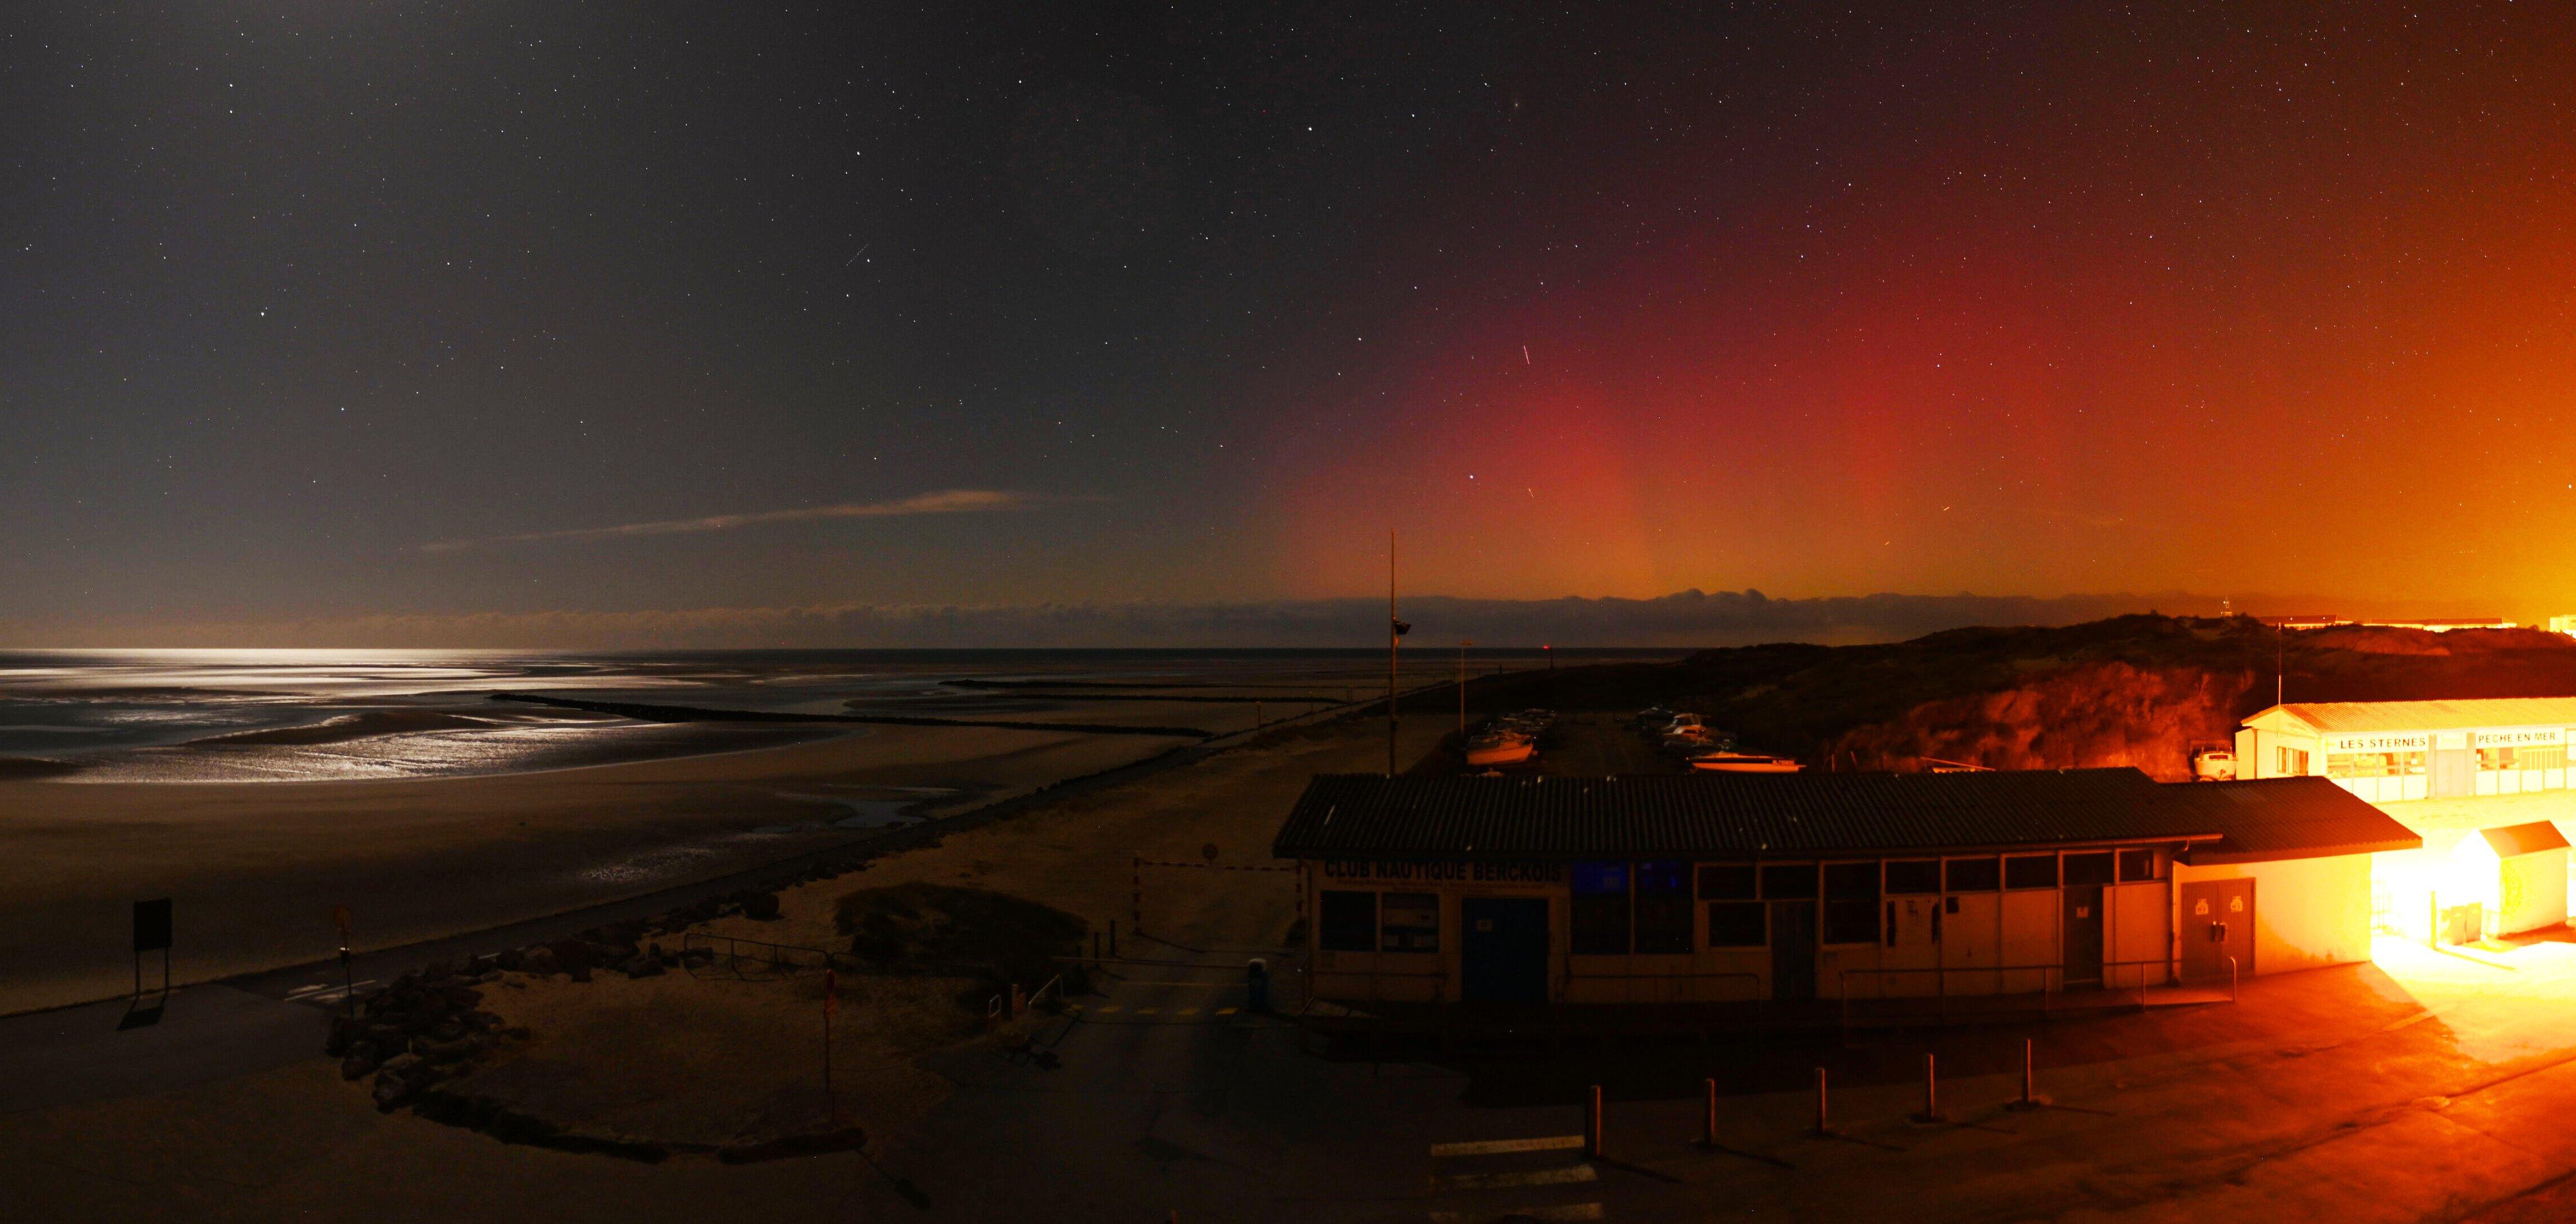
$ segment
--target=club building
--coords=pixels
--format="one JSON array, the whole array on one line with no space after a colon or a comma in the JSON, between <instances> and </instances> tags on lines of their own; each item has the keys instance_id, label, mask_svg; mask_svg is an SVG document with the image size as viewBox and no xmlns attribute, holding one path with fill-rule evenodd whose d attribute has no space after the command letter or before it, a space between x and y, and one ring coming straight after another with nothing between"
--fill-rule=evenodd
<instances>
[{"instance_id":1,"label":"club building","mask_svg":"<svg viewBox=\"0 0 2576 1224\"><path fill-rule=\"evenodd\" d=\"M2382 854L2376 866L2374 906L2378 930L2433 943L2466 943L2566 925L2571 884L2567 829L2576 822L2576 796L2571 796L2566 750L2576 721L2576 697L2375 702L2292 703L2270 707L2247 718L2236 736L2239 775L2261 779L2319 777L2371 803L2388 805L2389 814L2423 839L2418 850Z\"/></svg>"},{"instance_id":2,"label":"club building","mask_svg":"<svg viewBox=\"0 0 2576 1224\"><path fill-rule=\"evenodd\" d=\"M2324 776L2364 800L2379 802L2503 795L2568 788L2567 729L2576 726L2576 698L2510 698L2420 701L2296 703L2273 706L2245 719L2235 738L2240 777Z\"/></svg>"},{"instance_id":3,"label":"club building","mask_svg":"<svg viewBox=\"0 0 2576 1224\"><path fill-rule=\"evenodd\" d=\"M1274 853L1299 863L1307 904L1311 993L1324 1002L1646 1004L1998 994L2228 980L2231 971L2266 973L2369 959L2372 933L2372 854L2418 846L2409 830L2324 778L2166 785L2125 769L1929 774L1646 775L1597 778L1335 775L1314 778L1276 838Z\"/></svg>"}]
</instances>

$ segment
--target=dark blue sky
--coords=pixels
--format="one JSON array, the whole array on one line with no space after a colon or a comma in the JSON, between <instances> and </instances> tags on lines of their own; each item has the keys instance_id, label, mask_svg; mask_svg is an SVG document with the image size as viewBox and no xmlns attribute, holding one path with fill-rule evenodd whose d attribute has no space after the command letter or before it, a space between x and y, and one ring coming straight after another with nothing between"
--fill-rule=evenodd
<instances>
[{"instance_id":1,"label":"dark blue sky","mask_svg":"<svg viewBox=\"0 0 2576 1224\"><path fill-rule=\"evenodd\" d=\"M2491 487L2407 477L2400 432L2467 410L2516 435L2559 424L2566 252L2534 243L2567 217L2565 29L2501 4L2426 18L2399 8L2066 14L2047 6L1628 6L1575 17L1535 5L1358 6L1354 15L1271 5L240 4L213 1L146 8L22 7L0 37L0 636L15 643L372 637L411 644L589 637L593 617L872 605L1245 600L1355 594L1375 584L1388 520L1421 534L1420 585L1485 598L1761 587L1778 592L2203 590L2551 600L2563 549L2399 590L2287 543L2222 565L2248 496L2327 496L2336 472L2379 471L2390 510L2576 527L2553 468L2520 459ZM2518 303L2503 375L2450 323L2408 312L2428 300ZM2333 422L2332 403L2388 425L2346 462L2263 463ZM2391 547L2417 573L2453 550L2449 534L2402 528ZM2445 353L2494 385L2438 385Z\"/></svg>"}]
</instances>

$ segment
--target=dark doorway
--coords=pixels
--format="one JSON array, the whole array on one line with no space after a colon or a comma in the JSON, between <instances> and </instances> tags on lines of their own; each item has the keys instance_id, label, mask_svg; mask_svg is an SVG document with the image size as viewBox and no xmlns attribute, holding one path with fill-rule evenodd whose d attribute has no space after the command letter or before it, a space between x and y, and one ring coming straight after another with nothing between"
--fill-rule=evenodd
<instances>
[{"instance_id":1,"label":"dark doorway","mask_svg":"<svg viewBox=\"0 0 2576 1224\"><path fill-rule=\"evenodd\" d=\"M1786 1000L1810 1000L1816 995L1815 903L1809 900L1772 902L1770 913L1770 931L1772 951L1772 998Z\"/></svg>"},{"instance_id":2,"label":"dark doorway","mask_svg":"<svg viewBox=\"0 0 2576 1224\"><path fill-rule=\"evenodd\" d=\"M2064 888L2064 930L2063 977L2066 988L2100 986L2103 975L2104 923L2102 908L2102 888L2098 885L2081 885Z\"/></svg>"},{"instance_id":3,"label":"dark doorway","mask_svg":"<svg viewBox=\"0 0 2576 1224\"><path fill-rule=\"evenodd\" d=\"M1504 1002L1545 1002L1548 998L1550 955L1548 901L1544 898L1462 898L1462 998L1469 1001Z\"/></svg>"},{"instance_id":4,"label":"dark doorway","mask_svg":"<svg viewBox=\"0 0 2576 1224\"><path fill-rule=\"evenodd\" d=\"M2212 984L2230 981L2232 956L2234 974L2251 975L2254 971L2254 888L2251 879L2233 879L2182 884L2181 907L2181 969L2184 980Z\"/></svg>"}]
</instances>

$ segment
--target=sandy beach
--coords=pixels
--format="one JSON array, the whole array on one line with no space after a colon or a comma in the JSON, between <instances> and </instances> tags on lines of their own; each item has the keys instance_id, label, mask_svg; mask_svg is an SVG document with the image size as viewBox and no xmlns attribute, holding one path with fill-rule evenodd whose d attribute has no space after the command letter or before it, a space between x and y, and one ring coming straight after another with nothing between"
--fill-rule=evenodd
<instances>
[{"instance_id":1,"label":"sandy beach","mask_svg":"<svg viewBox=\"0 0 2576 1224\"><path fill-rule=\"evenodd\" d=\"M132 988L128 906L136 899L169 896L176 906L173 978L181 983L325 957L337 947L331 907L349 905L360 946L389 946L547 914L715 876L856 838L853 813L941 814L1155 755L1185 741L984 729L872 727L859 734L758 750L517 774L381 781L162 784L0 780L0 943L0 1014L119 995Z\"/></svg>"}]
</instances>

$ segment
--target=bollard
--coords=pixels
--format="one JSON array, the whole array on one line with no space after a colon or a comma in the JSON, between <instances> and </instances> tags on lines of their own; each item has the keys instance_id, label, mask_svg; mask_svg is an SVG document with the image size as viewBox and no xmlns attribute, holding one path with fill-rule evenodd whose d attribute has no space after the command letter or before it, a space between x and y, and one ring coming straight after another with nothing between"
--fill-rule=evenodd
<instances>
[{"instance_id":1,"label":"bollard","mask_svg":"<svg viewBox=\"0 0 2576 1224\"><path fill-rule=\"evenodd\" d=\"M1815 1132L1820 1135L1830 1133L1828 1110L1828 1077L1826 1068L1820 1066L1815 1068L1816 1102Z\"/></svg>"},{"instance_id":2,"label":"bollard","mask_svg":"<svg viewBox=\"0 0 2576 1224\"><path fill-rule=\"evenodd\" d=\"M2024 1056L2022 1070L2022 1086L2020 1099L2010 1104L2008 1108L2019 1111L2026 1111L2040 1109L2050 1104L2050 1099L2035 1093L2035 1085L2033 1050L2034 1041L2026 1037L2024 1045Z\"/></svg>"},{"instance_id":3,"label":"bollard","mask_svg":"<svg viewBox=\"0 0 2576 1224\"><path fill-rule=\"evenodd\" d=\"M1934 1124L1944 1120L1937 1107L1937 1085L1935 1056L1927 1051L1925 1058L1925 1109L1911 1119L1919 1124Z\"/></svg>"},{"instance_id":4,"label":"bollard","mask_svg":"<svg viewBox=\"0 0 2576 1224\"><path fill-rule=\"evenodd\" d=\"M1585 1132L1586 1156L1593 1159L1601 1159L1603 1152L1603 1114L1601 1088L1597 1085L1590 1087Z\"/></svg>"},{"instance_id":5,"label":"bollard","mask_svg":"<svg viewBox=\"0 0 2576 1224\"><path fill-rule=\"evenodd\" d=\"M1713 1078L1704 1080L1705 1100L1704 1134L1703 1141L1706 1145L1713 1147L1717 1145L1717 1121L1718 1117L1717 1084Z\"/></svg>"}]
</instances>

